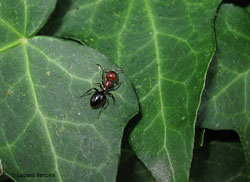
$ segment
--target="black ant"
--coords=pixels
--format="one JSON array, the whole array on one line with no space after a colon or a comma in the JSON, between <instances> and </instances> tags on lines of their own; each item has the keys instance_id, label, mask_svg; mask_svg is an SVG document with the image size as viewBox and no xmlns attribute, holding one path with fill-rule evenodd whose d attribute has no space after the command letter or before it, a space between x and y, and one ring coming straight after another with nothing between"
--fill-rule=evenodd
<instances>
[{"instance_id":1,"label":"black ant","mask_svg":"<svg viewBox=\"0 0 250 182\"><path fill-rule=\"evenodd\" d=\"M121 84L121 81L119 84L119 77L117 73L118 72L122 72L122 70L120 69L116 71L108 70L110 69L104 69L100 64L96 64L102 69L102 83L94 83L95 85L99 85L100 89L101 89L100 91L96 88L92 88L87 91L82 95L77 98L80 98L91 94L94 93L90 91L95 90L94 94L92 95L90 100L90 104L93 109L96 109L101 108L98 114L98 119L100 116L100 114L104 108L105 109L108 106L109 102L106 96L110 96L115 104L115 99L113 95L109 92L112 89L118 89ZM106 80L105 82L104 73L108 73L106 75ZM116 87L116 88L113 87L117 86Z\"/></svg>"}]
</instances>

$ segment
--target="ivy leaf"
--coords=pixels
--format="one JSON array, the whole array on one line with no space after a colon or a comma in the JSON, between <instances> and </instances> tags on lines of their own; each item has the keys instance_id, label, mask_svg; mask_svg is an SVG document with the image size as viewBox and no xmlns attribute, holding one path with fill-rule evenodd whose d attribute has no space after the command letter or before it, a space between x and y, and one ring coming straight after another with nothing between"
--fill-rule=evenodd
<instances>
[{"instance_id":1,"label":"ivy leaf","mask_svg":"<svg viewBox=\"0 0 250 182\"><path fill-rule=\"evenodd\" d=\"M4 0L0 0L0 51L11 47L16 45L20 43L22 37L26 36L27 37L32 36L42 28L46 22L48 18L54 9L55 8L56 0L41 0L31 1L25 0L21 1L17 0L8 1Z\"/></svg>"},{"instance_id":2,"label":"ivy leaf","mask_svg":"<svg viewBox=\"0 0 250 182\"><path fill-rule=\"evenodd\" d=\"M232 142L223 143L223 142L214 141L207 144L203 147L198 148L194 150L194 158L192 164L190 179L191 178L190 182L222 182L220 181L227 182L247 182L247 166L244 155L242 147L240 143Z\"/></svg>"},{"instance_id":3,"label":"ivy leaf","mask_svg":"<svg viewBox=\"0 0 250 182\"><path fill-rule=\"evenodd\" d=\"M178 1L151 1L147 0L141 1L130 0L110 1L84 1L76 0L66 7L60 2L55 14L64 14L60 17L55 17L43 31L57 36L68 37L80 40L101 52L122 67L134 84L141 106L141 119L133 131L131 138L132 147L137 155L151 172L157 181L188 181L190 165L191 165L196 116L208 66L215 50L215 45L213 25L216 11L220 1L196 1L192 0Z\"/></svg>"},{"instance_id":4,"label":"ivy leaf","mask_svg":"<svg viewBox=\"0 0 250 182\"><path fill-rule=\"evenodd\" d=\"M249 54L250 50L250 16L248 12L241 8L226 4L221 6L216 23L216 29L218 48L218 52L210 72L210 78L205 91L206 95L201 107L200 115L201 115L198 125L205 128L209 128L218 130L221 129L230 129L234 130L239 134L243 147L247 162L248 165L250 161L250 146L249 142L250 138L250 99L249 95L250 91L250 58ZM250 175L250 168L248 173Z\"/></svg>"},{"instance_id":5,"label":"ivy leaf","mask_svg":"<svg viewBox=\"0 0 250 182\"><path fill-rule=\"evenodd\" d=\"M0 20L0 32L5 32L5 36L1 34L0 39L1 44L0 53L0 157L4 173L17 181L82 181L115 181L120 153L120 147L123 130L128 121L137 113L138 109L136 97L129 81L124 73L119 74L121 86L112 93L115 98L115 105L109 97L110 104L101 114L98 120L98 110L92 109L89 103L90 97L76 98L92 87L94 83L101 81L101 72L96 64L100 64L105 68L116 70L117 68L109 62L107 58L92 49L74 42L47 37L37 36L30 36L40 29L53 8L49 1L18 1L12 2L0 1L1 7L7 9L6 13L1 9ZM42 14L35 10L28 10L34 8L33 3L38 4L46 8L46 15ZM22 16L28 19L23 22ZM20 2L24 3L24 6L20 7ZM38 9L42 7L34 6Z\"/></svg>"}]
</instances>

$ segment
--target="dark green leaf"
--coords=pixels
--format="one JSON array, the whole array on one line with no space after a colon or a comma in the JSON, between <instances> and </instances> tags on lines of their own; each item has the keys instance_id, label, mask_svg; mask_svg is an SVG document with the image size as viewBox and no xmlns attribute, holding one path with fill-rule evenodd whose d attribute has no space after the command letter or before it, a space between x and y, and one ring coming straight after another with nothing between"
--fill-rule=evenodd
<instances>
[{"instance_id":1,"label":"dark green leaf","mask_svg":"<svg viewBox=\"0 0 250 182\"><path fill-rule=\"evenodd\" d=\"M214 129L233 129L239 134L243 147L248 164L250 161L250 115L250 57L250 14L243 9L232 5L222 5L216 21L216 29L218 48L218 52L210 72L210 79L207 85L205 92L206 93L204 101L201 108L201 118L198 124L202 127Z\"/></svg>"},{"instance_id":2,"label":"dark green leaf","mask_svg":"<svg viewBox=\"0 0 250 182\"><path fill-rule=\"evenodd\" d=\"M250 12L250 5L246 7L246 9L249 13Z\"/></svg>"},{"instance_id":3,"label":"dark green leaf","mask_svg":"<svg viewBox=\"0 0 250 182\"><path fill-rule=\"evenodd\" d=\"M15 46L21 42L23 37L34 35L46 22L49 16L52 12L55 7L56 0L34 0L36 1L30 0L14 0L8 1L4 0L0 0L0 52L11 47Z\"/></svg>"},{"instance_id":4,"label":"dark green leaf","mask_svg":"<svg viewBox=\"0 0 250 182\"><path fill-rule=\"evenodd\" d=\"M141 160L151 171L154 177L159 181L188 181L190 164L191 164L194 135L194 129L197 111L200 103L200 96L204 85L204 81L209 63L214 54L215 45L213 25L216 10L219 4L219 0L196 1L192 0L180 1L152 1L148 0L140 1L131 0L109 1L85 1L77 0L71 3L65 14L53 20L45 30L50 31L54 28L55 35L60 36L74 38L82 41L97 49L123 68L133 82L140 100L142 117L132 134L131 141L133 149ZM60 14L65 8L62 0L55 14Z\"/></svg>"},{"instance_id":5,"label":"dark green leaf","mask_svg":"<svg viewBox=\"0 0 250 182\"><path fill-rule=\"evenodd\" d=\"M120 146L122 136L122 132L128 120L136 113L137 109L136 98L125 75L120 75L120 78L123 82L120 88L113 93L116 99L116 106L112 102L108 108L101 113L101 119L97 118L98 114L98 110L91 109L89 102L89 97L80 99L76 98L94 85L92 83L100 82L101 78L101 72L95 63L101 63L104 67L116 69L107 61L105 57L86 47L73 43L45 37L37 37L29 40L27 44L18 46L0 53L1 65L1 106L0 154L6 173L10 174L14 172L25 173L51 173L56 175L54 181L82 181L83 178L86 181L115 181L117 166L119 160Z\"/></svg>"},{"instance_id":6,"label":"dark green leaf","mask_svg":"<svg viewBox=\"0 0 250 182\"><path fill-rule=\"evenodd\" d=\"M117 182L153 182L154 180L150 172L142 163L136 156L134 152L131 149L127 148L122 148L121 159L120 161L118 174L117 178Z\"/></svg>"},{"instance_id":7,"label":"dark green leaf","mask_svg":"<svg viewBox=\"0 0 250 182\"><path fill-rule=\"evenodd\" d=\"M74 42L45 37L27 37L37 32L53 9L52 5L56 1L12 1L0 1L0 9L5 7L6 11L0 11L0 31L6 34L0 34L0 149L0 159L5 173L18 181L84 181L106 181L110 182L115 181L120 153L120 147L123 130L128 121L138 112L137 100L129 81L124 73L119 74L122 85L113 93L116 103L114 104L108 96L110 104L101 114L98 120L98 110L90 107L89 103L90 97L76 98L95 85L92 83L101 82L101 73L96 64L100 64L105 68L118 69L108 61L106 57L91 49ZM49 177L38 177L37 173L49 175ZM30 174L35 177L19 177L26 174Z\"/></svg>"},{"instance_id":8,"label":"dark green leaf","mask_svg":"<svg viewBox=\"0 0 250 182\"><path fill-rule=\"evenodd\" d=\"M192 164L190 180L192 182L232 182L247 182L247 176L246 163L242 147L240 143L234 143L212 142L207 144L203 147L199 148L194 151L194 158Z\"/></svg>"}]
</instances>

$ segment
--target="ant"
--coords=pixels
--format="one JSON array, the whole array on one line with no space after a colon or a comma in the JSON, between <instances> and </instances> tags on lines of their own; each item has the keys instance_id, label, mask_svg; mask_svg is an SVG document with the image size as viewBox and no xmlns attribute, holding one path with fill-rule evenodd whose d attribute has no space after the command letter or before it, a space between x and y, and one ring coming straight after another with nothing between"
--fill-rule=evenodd
<instances>
[{"instance_id":1,"label":"ant","mask_svg":"<svg viewBox=\"0 0 250 182\"><path fill-rule=\"evenodd\" d=\"M94 83L94 84L99 86L101 90L100 91L96 88L92 88L87 91L82 95L77 98L79 98L84 97L88 95L93 94L90 100L90 104L93 109L96 109L101 108L99 111L98 116L98 120L100 116L100 114L109 104L109 102L106 96L107 96L111 97L115 105L115 99L113 95L109 91L118 89L122 82L119 83L119 77L117 73L118 72L123 72L121 69L114 71L108 69L104 69L100 64L96 64L102 69L102 83ZM105 72L106 74L106 79L105 81L104 74ZM95 90L94 95L92 91L92 90ZM116 89L115 87L116 85Z\"/></svg>"}]
</instances>

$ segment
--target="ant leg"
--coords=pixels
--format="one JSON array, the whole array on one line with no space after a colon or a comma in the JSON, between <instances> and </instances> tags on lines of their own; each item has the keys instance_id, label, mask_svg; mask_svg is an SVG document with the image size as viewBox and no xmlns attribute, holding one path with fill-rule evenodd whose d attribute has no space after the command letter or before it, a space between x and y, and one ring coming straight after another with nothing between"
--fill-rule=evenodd
<instances>
[{"instance_id":1,"label":"ant leg","mask_svg":"<svg viewBox=\"0 0 250 182\"><path fill-rule=\"evenodd\" d=\"M104 69L100 64L96 64L102 69L102 84L104 85L105 80L104 75Z\"/></svg>"},{"instance_id":2,"label":"ant leg","mask_svg":"<svg viewBox=\"0 0 250 182\"><path fill-rule=\"evenodd\" d=\"M120 73L124 73L122 69L120 68L115 71L113 72ZM108 69L104 69L104 72L107 73L113 71L113 70Z\"/></svg>"},{"instance_id":3,"label":"ant leg","mask_svg":"<svg viewBox=\"0 0 250 182\"><path fill-rule=\"evenodd\" d=\"M95 88L92 88L87 91L82 95L77 97L78 98L80 98L91 94L91 92L89 91L95 90L97 92L99 91Z\"/></svg>"},{"instance_id":4,"label":"ant leg","mask_svg":"<svg viewBox=\"0 0 250 182\"><path fill-rule=\"evenodd\" d=\"M122 81L117 84L116 83L116 87L112 90L117 90L121 85L123 82Z\"/></svg>"},{"instance_id":5,"label":"ant leg","mask_svg":"<svg viewBox=\"0 0 250 182\"><path fill-rule=\"evenodd\" d=\"M107 99L104 105L103 105L99 111L98 116L98 120L100 117L100 113L101 115L102 110L107 109L105 108L109 105L109 101Z\"/></svg>"},{"instance_id":6,"label":"ant leg","mask_svg":"<svg viewBox=\"0 0 250 182\"><path fill-rule=\"evenodd\" d=\"M120 68L115 71L114 72L120 73L118 72L123 73L123 70ZM104 72L107 72L105 73L110 72L114 70L107 69L104 69Z\"/></svg>"},{"instance_id":7,"label":"ant leg","mask_svg":"<svg viewBox=\"0 0 250 182\"><path fill-rule=\"evenodd\" d=\"M109 100L107 98L106 102L107 101L105 104L104 110L105 109L106 109L109 104Z\"/></svg>"},{"instance_id":8,"label":"ant leg","mask_svg":"<svg viewBox=\"0 0 250 182\"><path fill-rule=\"evenodd\" d=\"M113 101L114 105L115 103L115 99L113 95L114 94L108 93L106 94L111 97Z\"/></svg>"},{"instance_id":9,"label":"ant leg","mask_svg":"<svg viewBox=\"0 0 250 182\"><path fill-rule=\"evenodd\" d=\"M104 69L104 72L107 73L113 70L108 69Z\"/></svg>"},{"instance_id":10,"label":"ant leg","mask_svg":"<svg viewBox=\"0 0 250 182\"><path fill-rule=\"evenodd\" d=\"M119 69L115 71L118 73L121 72L119 73L124 73L122 69L120 67Z\"/></svg>"},{"instance_id":11,"label":"ant leg","mask_svg":"<svg viewBox=\"0 0 250 182\"><path fill-rule=\"evenodd\" d=\"M107 73L108 72L112 71L113 70L103 68L100 64L96 64L102 69L102 71ZM120 67L119 69L114 72L119 72L123 73L123 71Z\"/></svg>"},{"instance_id":12,"label":"ant leg","mask_svg":"<svg viewBox=\"0 0 250 182\"><path fill-rule=\"evenodd\" d=\"M98 86L103 90L103 87L101 83L93 83Z\"/></svg>"}]
</instances>

